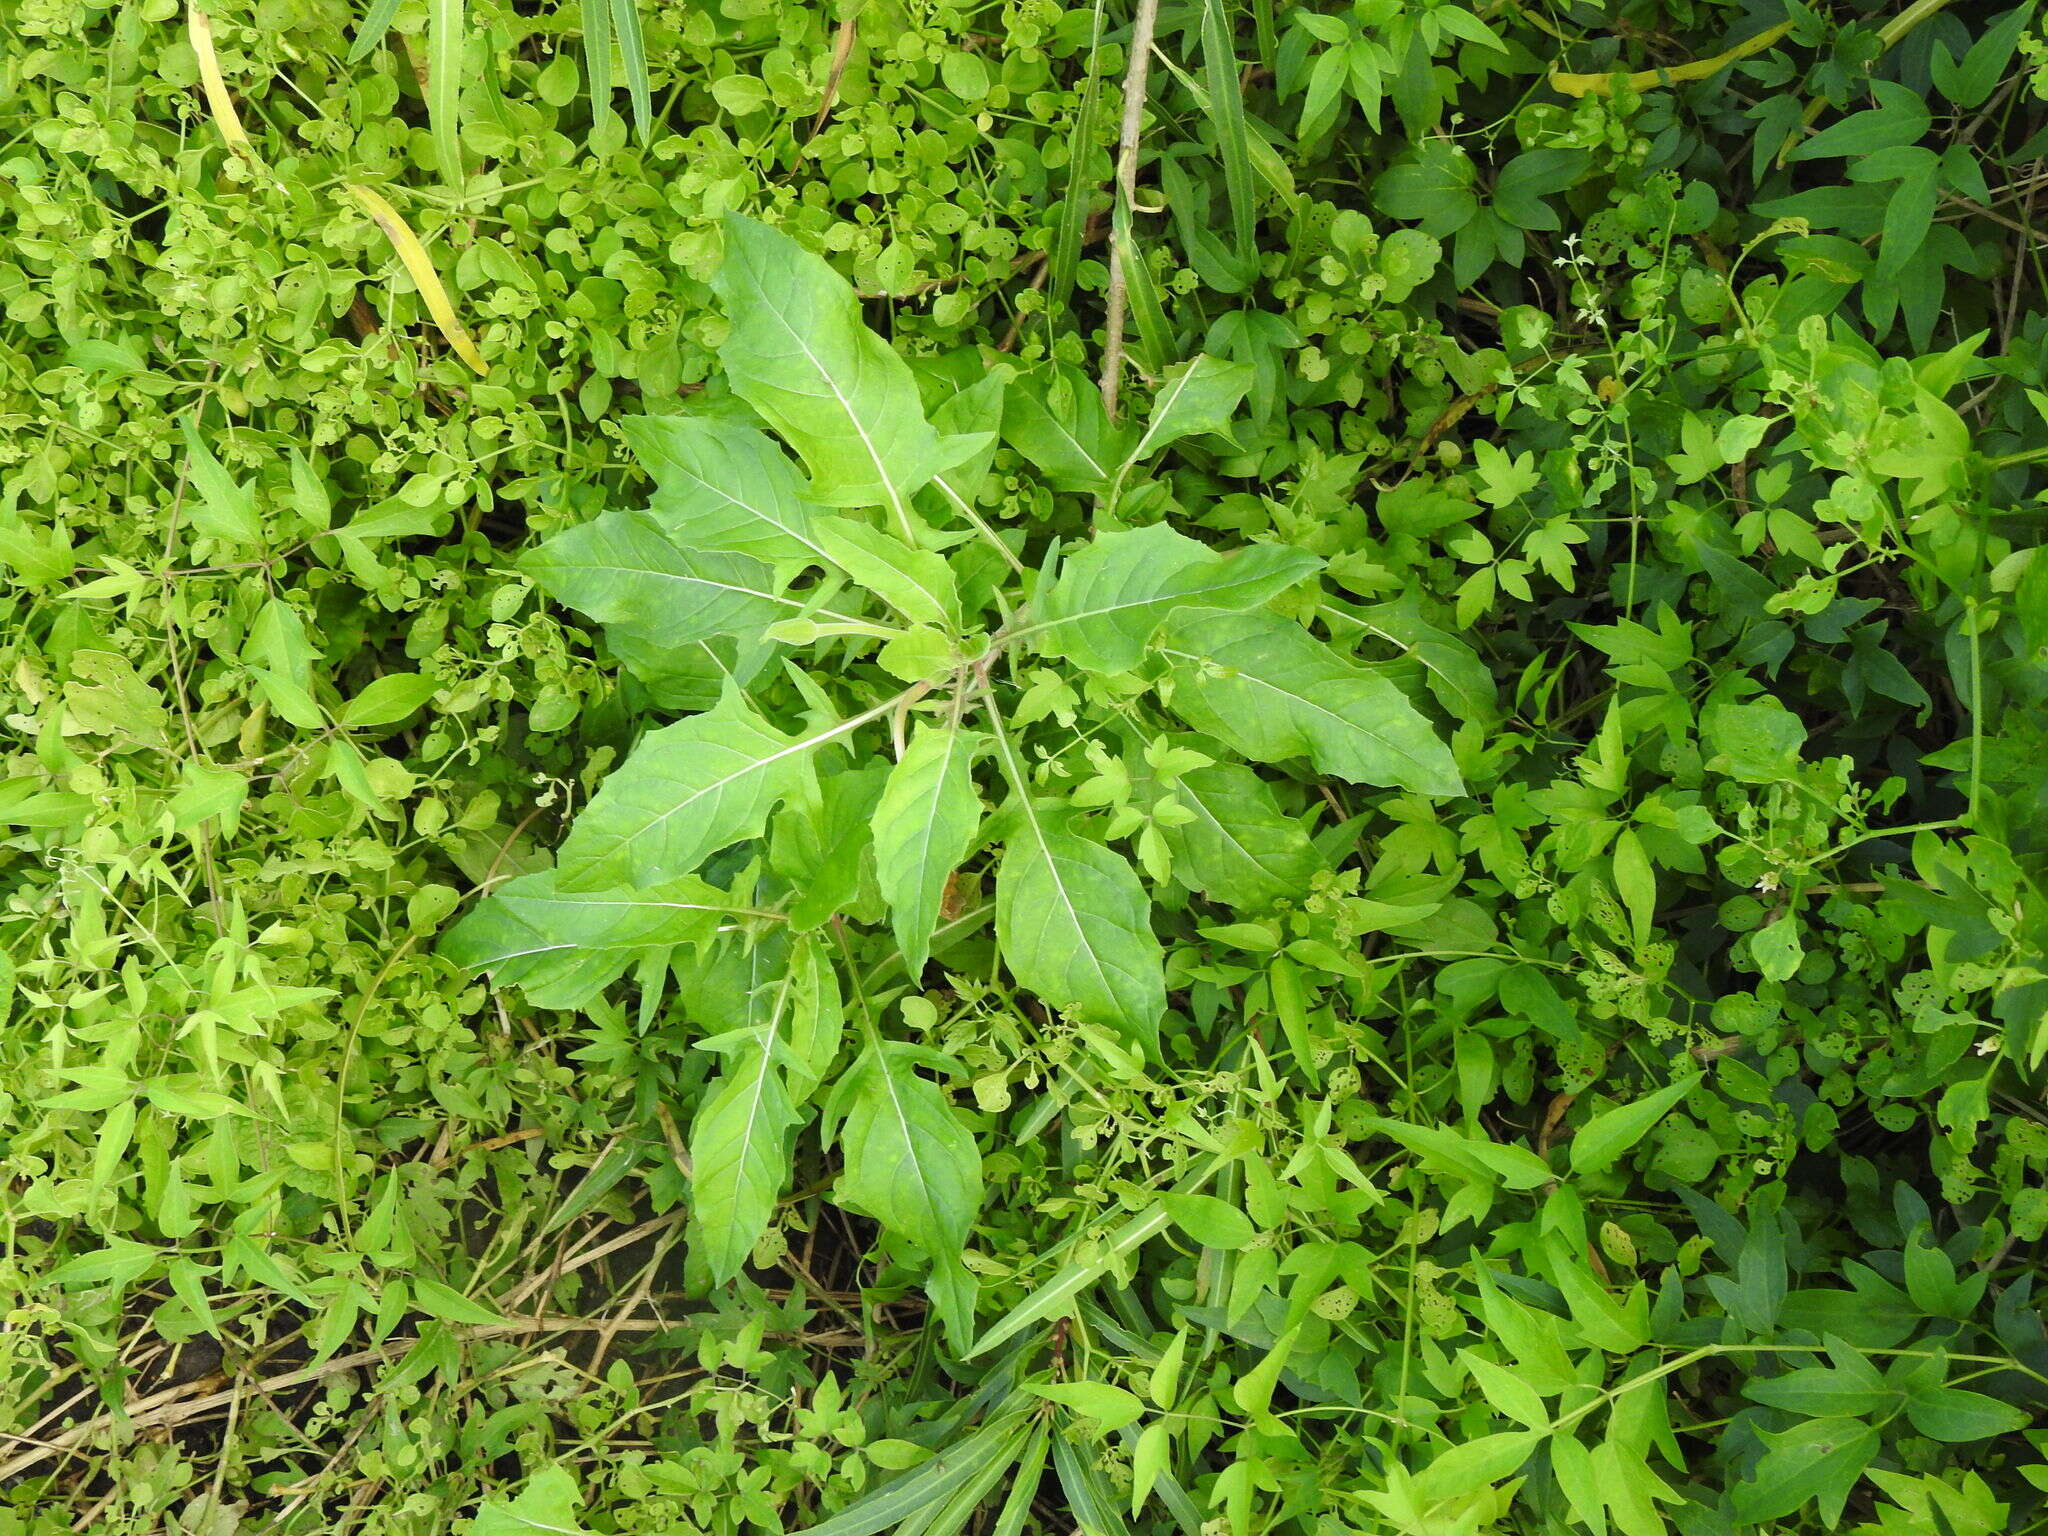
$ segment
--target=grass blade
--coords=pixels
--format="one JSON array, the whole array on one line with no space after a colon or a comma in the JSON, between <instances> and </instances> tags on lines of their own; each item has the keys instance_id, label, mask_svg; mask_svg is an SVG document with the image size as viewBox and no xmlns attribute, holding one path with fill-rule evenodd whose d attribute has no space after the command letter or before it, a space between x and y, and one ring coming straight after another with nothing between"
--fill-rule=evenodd
<instances>
[{"instance_id":1,"label":"grass blade","mask_svg":"<svg viewBox=\"0 0 2048 1536\"><path fill-rule=\"evenodd\" d=\"M610 0L583 0L585 66L591 104L593 129L610 112L613 81L612 13Z\"/></svg>"},{"instance_id":2,"label":"grass blade","mask_svg":"<svg viewBox=\"0 0 2048 1536\"><path fill-rule=\"evenodd\" d=\"M1043 1469L1048 1455L1050 1431L1042 1419L1032 1432L1030 1439L1018 1457L1010 1491L989 1530L989 1536L1020 1536L1032 1511L1032 1505L1042 1480Z\"/></svg>"},{"instance_id":3,"label":"grass blade","mask_svg":"<svg viewBox=\"0 0 2048 1536\"><path fill-rule=\"evenodd\" d=\"M435 324L452 349L480 376L488 374L488 367L479 350L464 329L423 245L399 213L376 192L356 184L346 184L346 189L362 205L387 236L422 297Z\"/></svg>"},{"instance_id":4,"label":"grass blade","mask_svg":"<svg viewBox=\"0 0 2048 1536\"><path fill-rule=\"evenodd\" d=\"M1091 1259L1066 1265L977 1339L966 1358L972 1359L1038 1322L1065 1313L1068 1303L1087 1287L1105 1275L1116 1261L1165 1229L1171 1222L1163 1204L1156 1204L1124 1224L1102 1246ZM1211 1179L1224 1159L1213 1160L1205 1169L1176 1188L1179 1193L1195 1193Z\"/></svg>"},{"instance_id":5,"label":"grass blade","mask_svg":"<svg viewBox=\"0 0 2048 1536\"><path fill-rule=\"evenodd\" d=\"M1087 173L1093 151L1101 88L1098 65L1102 52L1105 11L1104 0L1094 0L1085 79L1068 144L1067 181L1055 237L1048 255L1047 314L1064 309L1073 287L1096 184Z\"/></svg>"},{"instance_id":6,"label":"grass blade","mask_svg":"<svg viewBox=\"0 0 2048 1536\"><path fill-rule=\"evenodd\" d=\"M1176 359L1172 344L1172 336L1154 274L1134 234L1129 207L1120 199L1114 213L1112 237L1119 252L1119 267L1124 277L1127 305L1135 333L1134 347L1138 369L1148 380L1155 379Z\"/></svg>"},{"instance_id":7,"label":"grass blade","mask_svg":"<svg viewBox=\"0 0 2048 1536\"><path fill-rule=\"evenodd\" d=\"M1255 199L1248 133L1239 83L1238 64L1233 48L1230 23L1221 0L1202 0L1201 45L1211 104L1210 118L1222 163L1236 253L1240 262L1248 263L1255 258Z\"/></svg>"},{"instance_id":8,"label":"grass blade","mask_svg":"<svg viewBox=\"0 0 2048 1536\"><path fill-rule=\"evenodd\" d=\"M1266 133L1252 127L1253 119L1243 111L1241 96L1238 101L1237 119L1245 130L1242 140L1252 173L1292 212L1296 198L1294 177L1286 162L1267 139ZM1171 56L1162 52L1157 60L1189 94L1199 114L1208 115L1212 110L1212 95L1206 84L1180 67Z\"/></svg>"},{"instance_id":9,"label":"grass blade","mask_svg":"<svg viewBox=\"0 0 2048 1536\"><path fill-rule=\"evenodd\" d=\"M864 1496L839 1514L805 1531L801 1536L868 1536L921 1514L928 1515L954 1492L984 1472L992 1461L998 1464L1014 1460L1029 1432L1022 1417L1014 1414L982 1428L900 1477Z\"/></svg>"},{"instance_id":10,"label":"grass blade","mask_svg":"<svg viewBox=\"0 0 2048 1536\"><path fill-rule=\"evenodd\" d=\"M389 30L399 8L399 0L372 0L345 62L352 64L358 63L379 45Z\"/></svg>"},{"instance_id":11,"label":"grass blade","mask_svg":"<svg viewBox=\"0 0 2048 1536\"><path fill-rule=\"evenodd\" d=\"M637 7L638 0L611 0L615 33L626 78L636 131L644 141L651 133L651 94L648 67ZM602 4L604 0L587 0L587 3Z\"/></svg>"},{"instance_id":12,"label":"grass blade","mask_svg":"<svg viewBox=\"0 0 2048 1536\"><path fill-rule=\"evenodd\" d=\"M1051 1450L1055 1471L1079 1530L1091 1536L1129 1536L1130 1529L1100 1473L1063 1434L1052 1437Z\"/></svg>"},{"instance_id":13,"label":"grass blade","mask_svg":"<svg viewBox=\"0 0 2048 1536\"><path fill-rule=\"evenodd\" d=\"M457 187L464 180L459 136L460 72L464 48L465 0L431 0L428 21L428 115L431 134L442 165L443 176Z\"/></svg>"}]
</instances>

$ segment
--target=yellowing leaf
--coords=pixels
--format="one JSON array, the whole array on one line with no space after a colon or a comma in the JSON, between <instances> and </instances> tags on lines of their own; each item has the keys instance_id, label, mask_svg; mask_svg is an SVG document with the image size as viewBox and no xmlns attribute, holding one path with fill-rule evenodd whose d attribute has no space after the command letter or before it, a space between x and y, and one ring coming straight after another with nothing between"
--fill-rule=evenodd
<instances>
[{"instance_id":1,"label":"yellowing leaf","mask_svg":"<svg viewBox=\"0 0 2048 1536\"><path fill-rule=\"evenodd\" d=\"M351 183L345 186L386 234L426 304L436 326L453 350L480 376L488 375L488 365L461 323L423 245L399 213L380 195L366 187Z\"/></svg>"},{"instance_id":2,"label":"yellowing leaf","mask_svg":"<svg viewBox=\"0 0 2048 1536\"><path fill-rule=\"evenodd\" d=\"M1706 79L1744 58L1766 50L1791 31L1792 23L1788 21L1766 30L1713 57L1665 68L1638 71L1625 76L1626 87L1636 92ZM1563 94L1578 97L1611 94L1615 73L1592 74L1553 72L1549 78L1550 87Z\"/></svg>"},{"instance_id":3,"label":"yellowing leaf","mask_svg":"<svg viewBox=\"0 0 2048 1536\"><path fill-rule=\"evenodd\" d=\"M188 37L196 58L203 90L217 129L230 148L253 157L254 149L243 127L219 66L210 18L196 3L188 7Z\"/></svg>"}]
</instances>

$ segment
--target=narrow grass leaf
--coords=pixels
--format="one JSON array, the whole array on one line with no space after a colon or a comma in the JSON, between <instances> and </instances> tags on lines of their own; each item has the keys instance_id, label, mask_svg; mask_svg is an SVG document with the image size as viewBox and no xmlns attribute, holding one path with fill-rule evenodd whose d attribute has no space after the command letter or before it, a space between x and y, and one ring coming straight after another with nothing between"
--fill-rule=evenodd
<instances>
[{"instance_id":1,"label":"narrow grass leaf","mask_svg":"<svg viewBox=\"0 0 2048 1536\"><path fill-rule=\"evenodd\" d=\"M613 8L613 20L636 130L644 141L651 134L651 94L648 64L636 0L609 0ZM587 4L602 5L605 0L586 0Z\"/></svg>"},{"instance_id":2,"label":"narrow grass leaf","mask_svg":"<svg viewBox=\"0 0 2048 1536\"><path fill-rule=\"evenodd\" d=\"M375 49L387 34L398 11L400 0L372 0L345 61L350 64L358 63Z\"/></svg>"},{"instance_id":3,"label":"narrow grass leaf","mask_svg":"<svg viewBox=\"0 0 2048 1536\"><path fill-rule=\"evenodd\" d=\"M465 0L430 0L428 23L428 77L427 104L430 129L443 174L452 185L460 186L463 177L459 130L461 70L465 41Z\"/></svg>"},{"instance_id":4,"label":"narrow grass leaf","mask_svg":"<svg viewBox=\"0 0 2048 1536\"><path fill-rule=\"evenodd\" d=\"M1222 162L1235 251L1240 261L1248 262L1256 256L1254 234L1256 210L1249 138L1231 32L1231 22L1223 0L1202 0L1201 37L1204 70L1210 97L1209 121Z\"/></svg>"}]
</instances>

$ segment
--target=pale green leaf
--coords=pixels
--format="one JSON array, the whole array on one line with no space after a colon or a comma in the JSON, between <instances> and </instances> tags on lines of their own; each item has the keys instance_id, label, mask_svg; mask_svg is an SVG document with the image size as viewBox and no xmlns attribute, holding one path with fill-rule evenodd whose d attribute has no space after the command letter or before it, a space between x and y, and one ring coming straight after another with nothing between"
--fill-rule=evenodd
<instances>
[{"instance_id":1,"label":"pale green leaf","mask_svg":"<svg viewBox=\"0 0 2048 1536\"><path fill-rule=\"evenodd\" d=\"M1001 428L1003 440L1029 463L1043 481L1055 490L1094 493L1105 489L1122 461L1129 441L1127 433L1109 420L1099 393L1091 380L1074 368L1048 363L1043 370L1020 376L1008 397Z\"/></svg>"},{"instance_id":2,"label":"pale green leaf","mask_svg":"<svg viewBox=\"0 0 2048 1536\"><path fill-rule=\"evenodd\" d=\"M458 1292L444 1284L425 1277L415 1277L411 1283L411 1298L418 1309L441 1321L457 1324L488 1325L504 1322L504 1318L496 1311Z\"/></svg>"},{"instance_id":3,"label":"pale green leaf","mask_svg":"<svg viewBox=\"0 0 2048 1536\"><path fill-rule=\"evenodd\" d=\"M417 673L389 673L374 679L350 700L336 719L343 727L370 727L393 724L412 714L432 698L439 685L435 680Z\"/></svg>"},{"instance_id":4,"label":"pale green leaf","mask_svg":"<svg viewBox=\"0 0 2048 1536\"><path fill-rule=\"evenodd\" d=\"M1555 1178L1547 1164L1524 1146L1494 1142L1480 1134L1468 1134L1448 1126L1417 1125L1385 1117L1360 1117L1360 1128L1378 1132L1411 1151L1435 1171L1490 1186L1500 1184L1515 1190L1535 1190Z\"/></svg>"},{"instance_id":5,"label":"pale green leaf","mask_svg":"<svg viewBox=\"0 0 2048 1536\"><path fill-rule=\"evenodd\" d=\"M1097 1466L1094 1457L1065 1435L1054 1435L1051 1442L1052 1458L1067 1510L1074 1519L1074 1536L1131 1536L1109 1482Z\"/></svg>"},{"instance_id":6,"label":"pale green leaf","mask_svg":"<svg viewBox=\"0 0 2048 1536\"><path fill-rule=\"evenodd\" d=\"M1000 951L1018 981L1049 1004L1091 1022L1110 1025L1136 1041L1154 1042L1165 1004L1162 948L1150 925L1151 900L1131 865L1121 855L1070 830L1058 808L1019 799L1018 826L1002 857L996 881L996 921Z\"/></svg>"},{"instance_id":7,"label":"pale green leaf","mask_svg":"<svg viewBox=\"0 0 2048 1536\"><path fill-rule=\"evenodd\" d=\"M1452 756L1431 725L1392 682L1347 660L1284 617L1264 612L1236 614L1198 608L1171 615L1160 648L1174 664L1172 706L1186 721L1255 760L1271 763L1305 755L1323 771L1356 783L1393 786L1439 797L1463 793L1463 784Z\"/></svg>"},{"instance_id":8,"label":"pale green leaf","mask_svg":"<svg viewBox=\"0 0 2048 1536\"><path fill-rule=\"evenodd\" d=\"M921 975L949 876L973 844L982 815L969 770L986 740L975 733L937 725L921 726L891 772L873 820L876 877L891 911L892 926L910 977Z\"/></svg>"},{"instance_id":9,"label":"pale green leaf","mask_svg":"<svg viewBox=\"0 0 2048 1536\"><path fill-rule=\"evenodd\" d=\"M764 433L728 417L706 416L631 416L619 423L627 443L656 486L647 515L681 547L696 552L718 551L772 562L823 557L810 529L817 510L805 499L799 473L787 456Z\"/></svg>"},{"instance_id":10,"label":"pale green leaf","mask_svg":"<svg viewBox=\"0 0 2048 1536\"><path fill-rule=\"evenodd\" d=\"M1255 909L1298 898L1325 864L1302 823L1282 813L1269 786L1251 771L1235 763L1219 763L1182 774L1171 786L1171 799L1189 814L1189 820L1161 827L1161 835L1172 856L1174 877L1191 888L1236 908Z\"/></svg>"},{"instance_id":11,"label":"pale green leaf","mask_svg":"<svg viewBox=\"0 0 2048 1536\"><path fill-rule=\"evenodd\" d=\"M687 550L662 531L647 513L613 511L551 537L521 559L518 566L551 596L634 642L668 648L721 635L758 633L774 622L805 612L803 603L780 593L769 566L741 554Z\"/></svg>"},{"instance_id":12,"label":"pale green leaf","mask_svg":"<svg viewBox=\"0 0 2048 1536\"><path fill-rule=\"evenodd\" d=\"M1130 1392L1106 1383L1083 1381L1026 1383L1022 1389L1035 1396L1060 1405L1096 1423L1099 1432L1110 1432L1134 1421L1144 1410L1142 1401Z\"/></svg>"},{"instance_id":13,"label":"pale green leaf","mask_svg":"<svg viewBox=\"0 0 2048 1536\"><path fill-rule=\"evenodd\" d=\"M1443 1500L1501 1480L1518 1470L1544 1436L1530 1429L1500 1432L1460 1442L1443 1452L1414 1480L1419 1496L1428 1501Z\"/></svg>"},{"instance_id":14,"label":"pale green leaf","mask_svg":"<svg viewBox=\"0 0 2048 1536\"><path fill-rule=\"evenodd\" d=\"M1676 1106L1700 1082L1702 1074L1696 1071L1643 1098L1602 1112L1577 1130L1571 1141L1570 1163L1573 1173L1582 1175L1601 1172L1642 1140L1664 1115Z\"/></svg>"},{"instance_id":15,"label":"pale green leaf","mask_svg":"<svg viewBox=\"0 0 2048 1536\"><path fill-rule=\"evenodd\" d=\"M826 555L860 585L871 591L910 622L950 631L960 628L958 595L951 570L942 555L907 545L901 540L848 518L826 517L816 521L812 529Z\"/></svg>"},{"instance_id":16,"label":"pale green leaf","mask_svg":"<svg viewBox=\"0 0 2048 1536\"><path fill-rule=\"evenodd\" d=\"M584 1529L577 1518L581 1500L573 1475L559 1466L546 1468L535 1475L517 1497L508 1502L489 1498L478 1507L470 1536L583 1536Z\"/></svg>"},{"instance_id":17,"label":"pale green leaf","mask_svg":"<svg viewBox=\"0 0 2048 1536\"><path fill-rule=\"evenodd\" d=\"M186 501L185 514L201 535L224 543L255 544L262 542L263 526L256 509L254 493L236 481L203 442L190 419L180 423L187 451L187 474L194 494Z\"/></svg>"},{"instance_id":18,"label":"pale green leaf","mask_svg":"<svg viewBox=\"0 0 2048 1536\"><path fill-rule=\"evenodd\" d=\"M1194 1193L1171 1193L1162 1197L1162 1202L1176 1225L1191 1238L1204 1246L1226 1250L1241 1249L1257 1235L1253 1224L1242 1210L1214 1196Z\"/></svg>"},{"instance_id":19,"label":"pale green leaf","mask_svg":"<svg viewBox=\"0 0 2048 1536\"><path fill-rule=\"evenodd\" d=\"M1321 567L1317 557L1285 545L1256 545L1225 556L1163 525L1102 533L1065 563L1058 579L1042 597L1032 630L1041 648L1101 672L1126 671L1137 665L1154 633L1176 610L1195 607L1229 610L1252 610Z\"/></svg>"},{"instance_id":20,"label":"pale green leaf","mask_svg":"<svg viewBox=\"0 0 2048 1536\"><path fill-rule=\"evenodd\" d=\"M568 892L558 889L556 871L547 870L509 881L490 894L442 937L438 952L457 966L490 972L500 985L519 986L537 1008L574 1008L590 1001L648 950L703 941L735 913L726 893L690 875L639 890L620 889Z\"/></svg>"},{"instance_id":21,"label":"pale green leaf","mask_svg":"<svg viewBox=\"0 0 2048 1536\"><path fill-rule=\"evenodd\" d=\"M728 1073L699 1109L691 1130L692 1200L696 1235L715 1282L723 1284L740 1273L770 1221L790 1168L788 1138L798 1116L776 1063L772 1028L753 1049L731 1065Z\"/></svg>"},{"instance_id":22,"label":"pale green leaf","mask_svg":"<svg viewBox=\"0 0 2048 1536\"><path fill-rule=\"evenodd\" d=\"M804 782L810 750L844 731L844 725L793 739L768 725L735 693L727 693L715 709L650 733L604 783L575 823L559 855L561 890L590 891L618 885L643 887L694 872L706 857L731 843L759 835L771 809Z\"/></svg>"},{"instance_id":23,"label":"pale green leaf","mask_svg":"<svg viewBox=\"0 0 2048 1536\"><path fill-rule=\"evenodd\" d=\"M956 1262L964 1250L980 1203L982 1179L980 1157L974 1138L933 1082L917 1074L900 1053L905 1048L883 1045L864 1054L843 1086L848 1109L839 1133L843 1162L833 1198L870 1216L935 1260Z\"/></svg>"},{"instance_id":24,"label":"pale green leaf","mask_svg":"<svg viewBox=\"0 0 2048 1536\"><path fill-rule=\"evenodd\" d=\"M1167 372L1156 393L1146 429L1128 456L1127 464L1142 461L1176 441L1192 435L1227 432L1230 419L1254 381L1257 373L1253 365L1203 354Z\"/></svg>"},{"instance_id":25,"label":"pale green leaf","mask_svg":"<svg viewBox=\"0 0 2048 1536\"><path fill-rule=\"evenodd\" d=\"M609 0L612 8L621 61L625 69L626 81L636 129L643 141L649 137L651 130L651 95L648 65L639 17L637 0ZM608 0L585 0L586 4L605 4Z\"/></svg>"},{"instance_id":26,"label":"pale green leaf","mask_svg":"<svg viewBox=\"0 0 2048 1536\"><path fill-rule=\"evenodd\" d=\"M371 0L346 59L349 66L358 63L377 47L386 34L398 10L400 0Z\"/></svg>"},{"instance_id":27,"label":"pale green leaf","mask_svg":"<svg viewBox=\"0 0 2048 1536\"><path fill-rule=\"evenodd\" d=\"M981 448L944 470L934 482L947 500L958 509L970 512L985 483L997 448L1014 370L1005 365L989 369L972 385L953 394L933 411L931 419L935 428L946 438L986 440Z\"/></svg>"},{"instance_id":28,"label":"pale green leaf","mask_svg":"<svg viewBox=\"0 0 2048 1536\"><path fill-rule=\"evenodd\" d=\"M724 220L725 257L713 283L726 308L731 330L718 350L733 391L755 408L798 453L812 475L813 496L834 506L887 506L900 532L913 529L908 496L947 466L945 449L924 415L916 385L907 364L862 322L855 292L828 264L776 229L736 214Z\"/></svg>"}]
</instances>

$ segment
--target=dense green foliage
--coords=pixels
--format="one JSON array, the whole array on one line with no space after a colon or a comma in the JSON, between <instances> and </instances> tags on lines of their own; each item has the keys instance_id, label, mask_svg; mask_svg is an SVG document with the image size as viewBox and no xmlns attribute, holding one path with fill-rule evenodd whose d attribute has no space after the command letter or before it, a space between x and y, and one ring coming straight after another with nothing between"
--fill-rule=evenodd
<instances>
[{"instance_id":1,"label":"dense green foliage","mask_svg":"<svg viewBox=\"0 0 2048 1536\"><path fill-rule=\"evenodd\" d=\"M1163 4L1126 180L1114 166L1143 4L512 0L0 0L0 894L0 1536L155 1532L1234 1536L2016 1532L2048 1529L2048 1337L2039 1290L2048 1217L2048 336L2048 44L2029 4Z\"/></svg>"}]
</instances>

